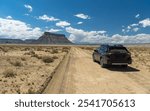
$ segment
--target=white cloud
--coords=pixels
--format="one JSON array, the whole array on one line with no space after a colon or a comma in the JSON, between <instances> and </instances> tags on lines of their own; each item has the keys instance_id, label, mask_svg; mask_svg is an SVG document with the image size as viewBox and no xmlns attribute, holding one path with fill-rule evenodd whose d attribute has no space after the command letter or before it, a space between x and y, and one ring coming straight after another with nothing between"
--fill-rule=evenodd
<instances>
[{"instance_id":1,"label":"white cloud","mask_svg":"<svg viewBox=\"0 0 150 111\"><path fill-rule=\"evenodd\" d=\"M66 30L66 32L70 33L69 40L71 40L73 42L87 42L94 43L100 40L101 39L105 38L106 35L104 33L107 31L103 32L105 31L88 31L90 32L86 31L85 31L81 29L76 29L71 27L67 27Z\"/></svg>"},{"instance_id":2,"label":"white cloud","mask_svg":"<svg viewBox=\"0 0 150 111\"><path fill-rule=\"evenodd\" d=\"M12 19L12 17L11 16L7 16L6 19Z\"/></svg>"},{"instance_id":3,"label":"white cloud","mask_svg":"<svg viewBox=\"0 0 150 111\"><path fill-rule=\"evenodd\" d=\"M73 15L75 16L82 19L90 19L92 18L88 15L86 15L81 13L79 14Z\"/></svg>"},{"instance_id":4,"label":"white cloud","mask_svg":"<svg viewBox=\"0 0 150 111\"><path fill-rule=\"evenodd\" d=\"M41 36L42 34L43 33L39 27L32 28L29 24L27 24L24 22L18 20L8 19L0 18L0 36L1 38L5 38L20 39L35 39Z\"/></svg>"},{"instance_id":5,"label":"white cloud","mask_svg":"<svg viewBox=\"0 0 150 111\"><path fill-rule=\"evenodd\" d=\"M56 29L50 28L52 29L46 31L50 32L55 33L63 30L59 29Z\"/></svg>"},{"instance_id":6,"label":"white cloud","mask_svg":"<svg viewBox=\"0 0 150 111\"><path fill-rule=\"evenodd\" d=\"M23 6L29 10L29 12L30 12L34 11L33 10L32 6L27 4L26 4Z\"/></svg>"},{"instance_id":7,"label":"white cloud","mask_svg":"<svg viewBox=\"0 0 150 111\"><path fill-rule=\"evenodd\" d=\"M26 13L26 14L23 15L28 16L30 15Z\"/></svg>"},{"instance_id":8,"label":"white cloud","mask_svg":"<svg viewBox=\"0 0 150 111\"><path fill-rule=\"evenodd\" d=\"M70 34L69 39L70 40L75 43L83 43L81 42L85 43L83 42L88 43L150 43L150 34L139 34L131 36L124 36L117 34L114 35L110 37L106 34L102 34L98 33L101 31L85 31L81 29L76 29L71 27L67 27L66 29L66 33L67 32Z\"/></svg>"},{"instance_id":9,"label":"white cloud","mask_svg":"<svg viewBox=\"0 0 150 111\"><path fill-rule=\"evenodd\" d=\"M146 18L148 19L145 19L141 21L139 21L139 24L141 24L143 28L144 26L144 28L150 26L150 18Z\"/></svg>"},{"instance_id":10,"label":"white cloud","mask_svg":"<svg viewBox=\"0 0 150 111\"><path fill-rule=\"evenodd\" d=\"M48 22L52 21L56 21L60 20L52 16L50 17L45 14L43 16L39 16L39 18L37 18Z\"/></svg>"},{"instance_id":11,"label":"white cloud","mask_svg":"<svg viewBox=\"0 0 150 111\"><path fill-rule=\"evenodd\" d=\"M140 29L136 27L136 28L131 29L135 32L136 32Z\"/></svg>"},{"instance_id":12,"label":"white cloud","mask_svg":"<svg viewBox=\"0 0 150 111\"><path fill-rule=\"evenodd\" d=\"M129 26L134 27L140 25L138 24L132 24Z\"/></svg>"},{"instance_id":13,"label":"white cloud","mask_svg":"<svg viewBox=\"0 0 150 111\"><path fill-rule=\"evenodd\" d=\"M140 14L137 14L135 17L135 18L139 18L140 16Z\"/></svg>"},{"instance_id":14,"label":"white cloud","mask_svg":"<svg viewBox=\"0 0 150 111\"><path fill-rule=\"evenodd\" d=\"M60 22L56 23L56 26L64 28L64 27L72 25L68 22L64 21L58 21Z\"/></svg>"},{"instance_id":15,"label":"white cloud","mask_svg":"<svg viewBox=\"0 0 150 111\"><path fill-rule=\"evenodd\" d=\"M133 32L137 32L139 29L139 24L132 24L128 26L127 27L122 29L123 34L124 33L127 33L132 31Z\"/></svg>"},{"instance_id":16,"label":"white cloud","mask_svg":"<svg viewBox=\"0 0 150 111\"><path fill-rule=\"evenodd\" d=\"M79 22L77 23L78 25L83 24L83 22Z\"/></svg>"},{"instance_id":17,"label":"white cloud","mask_svg":"<svg viewBox=\"0 0 150 111\"><path fill-rule=\"evenodd\" d=\"M124 29L122 29L122 32L125 33L127 31Z\"/></svg>"},{"instance_id":18,"label":"white cloud","mask_svg":"<svg viewBox=\"0 0 150 111\"><path fill-rule=\"evenodd\" d=\"M126 28L130 30L132 28L129 26Z\"/></svg>"}]
</instances>

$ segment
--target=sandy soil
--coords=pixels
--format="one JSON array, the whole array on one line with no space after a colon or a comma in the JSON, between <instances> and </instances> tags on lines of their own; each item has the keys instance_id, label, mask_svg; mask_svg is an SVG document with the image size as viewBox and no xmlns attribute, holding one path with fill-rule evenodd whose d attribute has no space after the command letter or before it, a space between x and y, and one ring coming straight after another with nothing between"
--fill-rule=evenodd
<instances>
[{"instance_id":1,"label":"sandy soil","mask_svg":"<svg viewBox=\"0 0 150 111\"><path fill-rule=\"evenodd\" d=\"M70 49L65 47L49 46L24 46L10 45L6 45L2 46L1 44L0 49L0 93L8 93L12 94L13 93L24 93L22 94L31 93L41 93L44 89L49 81L52 77L52 73L54 72L57 67L69 50Z\"/></svg>"},{"instance_id":2,"label":"sandy soil","mask_svg":"<svg viewBox=\"0 0 150 111\"><path fill-rule=\"evenodd\" d=\"M101 68L99 64L92 61L92 57L91 55L94 48L85 48L73 47L67 57L59 68L59 70L57 70L53 79L49 84L46 89L44 93L67 93L88 94L97 94L101 93L101 94L105 93L110 94L122 94L126 93L133 94L139 93L138 94L146 93L150 93L150 48L138 48L132 47L128 49L132 52L133 60L133 64L126 69L119 67Z\"/></svg>"}]
</instances>

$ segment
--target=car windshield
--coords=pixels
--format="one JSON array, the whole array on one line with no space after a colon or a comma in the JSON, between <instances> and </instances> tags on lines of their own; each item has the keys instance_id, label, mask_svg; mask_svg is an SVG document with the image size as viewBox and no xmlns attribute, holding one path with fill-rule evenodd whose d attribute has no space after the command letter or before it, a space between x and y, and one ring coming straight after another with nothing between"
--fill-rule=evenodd
<instances>
[{"instance_id":1,"label":"car windshield","mask_svg":"<svg viewBox=\"0 0 150 111\"><path fill-rule=\"evenodd\" d=\"M112 52L128 52L126 48L124 47L111 47L108 49Z\"/></svg>"}]
</instances>

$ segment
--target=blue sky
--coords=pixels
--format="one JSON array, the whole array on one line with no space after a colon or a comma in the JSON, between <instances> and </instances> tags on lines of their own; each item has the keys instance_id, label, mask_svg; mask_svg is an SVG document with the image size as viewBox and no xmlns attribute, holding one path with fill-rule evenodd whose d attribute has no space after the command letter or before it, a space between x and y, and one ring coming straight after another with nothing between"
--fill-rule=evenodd
<instances>
[{"instance_id":1,"label":"blue sky","mask_svg":"<svg viewBox=\"0 0 150 111\"><path fill-rule=\"evenodd\" d=\"M97 43L105 42L124 43L128 42L129 43L150 43L150 12L149 14L150 6L149 8L150 0L35 0L0 0L0 38L8 38L31 39L36 39L41 36L44 31L47 31L57 33L65 33L69 40L76 42L83 42L94 43L99 42Z\"/></svg>"}]
</instances>

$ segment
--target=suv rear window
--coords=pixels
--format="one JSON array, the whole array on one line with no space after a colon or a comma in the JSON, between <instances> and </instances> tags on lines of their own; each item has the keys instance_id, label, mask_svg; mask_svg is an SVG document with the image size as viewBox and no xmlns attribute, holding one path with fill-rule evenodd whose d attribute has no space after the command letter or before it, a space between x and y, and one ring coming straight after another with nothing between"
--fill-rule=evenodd
<instances>
[{"instance_id":1,"label":"suv rear window","mask_svg":"<svg viewBox=\"0 0 150 111\"><path fill-rule=\"evenodd\" d=\"M124 47L109 47L109 51L112 52L128 52L126 48Z\"/></svg>"}]
</instances>

